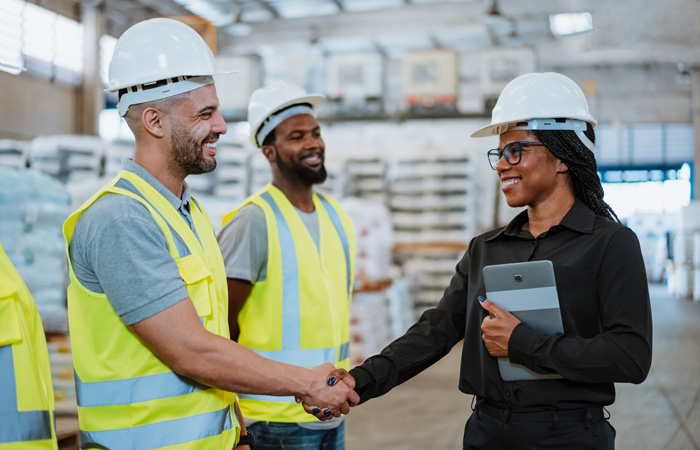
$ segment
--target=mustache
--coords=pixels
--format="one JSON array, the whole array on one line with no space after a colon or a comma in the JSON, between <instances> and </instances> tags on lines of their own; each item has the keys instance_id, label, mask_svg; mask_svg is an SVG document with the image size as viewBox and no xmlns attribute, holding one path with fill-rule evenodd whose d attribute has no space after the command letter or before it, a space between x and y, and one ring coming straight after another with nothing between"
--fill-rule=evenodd
<instances>
[{"instance_id":1,"label":"mustache","mask_svg":"<svg viewBox=\"0 0 700 450\"><path fill-rule=\"evenodd\" d=\"M324 159L324 153L325 153L323 149L319 147L316 148L314 148L306 150L300 153L299 158L299 160L305 159L310 157L319 156Z\"/></svg>"},{"instance_id":2,"label":"mustache","mask_svg":"<svg viewBox=\"0 0 700 450\"><path fill-rule=\"evenodd\" d=\"M218 140L221 134L219 133L211 133L201 142L205 142L214 140Z\"/></svg>"}]
</instances>

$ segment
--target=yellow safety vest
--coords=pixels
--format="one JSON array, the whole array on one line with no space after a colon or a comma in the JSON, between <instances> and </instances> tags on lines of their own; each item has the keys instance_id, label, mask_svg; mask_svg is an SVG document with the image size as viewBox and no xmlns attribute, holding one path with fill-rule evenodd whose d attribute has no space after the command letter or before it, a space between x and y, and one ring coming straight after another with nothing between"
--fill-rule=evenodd
<instances>
[{"instance_id":1,"label":"yellow safety vest","mask_svg":"<svg viewBox=\"0 0 700 450\"><path fill-rule=\"evenodd\" d=\"M120 319L104 294L92 292L82 285L76 277L69 258L68 311L75 372L80 431L81 448L118 449L149 449L188 450L203 449L230 450L238 440L240 427L234 410L235 394L207 386L176 374L145 346ZM191 216L201 244L180 213L148 183L131 172L121 171L114 180L98 192L68 218L64 225L64 234L68 248L77 220L97 199L107 194L119 194L135 199L146 207L166 237L171 255L176 261L182 278L203 325L208 331L223 337L229 337L228 320L228 295L223 261L208 215L193 197L191 204Z\"/></svg>"},{"instance_id":2,"label":"yellow safety vest","mask_svg":"<svg viewBox=\"0 0 700 450\"><path fill-rule=\"evenodd\" d=\"M7 256L0 242L0 450L58 450L54 425L54 396L49 359L44 331L36 305L29 291Z\"/></svg>"},{"instance_id":3,"label":"yellow safety vest","mask_svg":"<svg viewBox=\"0 0 700 450\"><path fill-rule=\"evenodd\" d=\"M240 333L238 342L262 356L276 361L307 367L312 367L327 362L349 370L349 311L354 271L355 237L352 221L333 199L314 193L313 202L319 219L320 237L320 256L313 240L292 204L278 188L268 184L264 189L249 198L236 210L226 215L222 223L227 224L241 207L252 203L263 209L267 226L268 255L266 280L254 284L249 298L239 314ZM280 422L310 422L318 419L306 413L293 397L280 397L244 394L239 394L239 403L243 416L250 419Z\"/></svg>"}]
</instances>

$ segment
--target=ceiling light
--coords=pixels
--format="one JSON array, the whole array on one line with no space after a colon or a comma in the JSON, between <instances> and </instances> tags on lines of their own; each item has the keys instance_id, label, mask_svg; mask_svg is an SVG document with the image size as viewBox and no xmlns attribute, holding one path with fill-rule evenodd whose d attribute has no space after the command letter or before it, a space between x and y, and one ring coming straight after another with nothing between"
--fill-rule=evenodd
<instances>
[{"instance_id":1,"label":"ceiling light","mask_svg":"<svg viewBox=\"0 0 700 450\"><path fill-rule=\"evenodd\" d=\"M238 37L247 36L252 32L253 26L247 23L241 22L236 22L232 24L225 27L226 33L232 36Z\"/></svg>"},{"instance_id":2,"label":"ceiling light","mask_svg":"<svg viewBox=\"0 0 700 450\"><path fill-rule=\"evenodd\" d=\"M590 31L593 29L592 18L591 14L586 12L581 13L571 13L555 14L549 16L551 33L558 36L568 35Z\"/></svg>"}]
</instances>

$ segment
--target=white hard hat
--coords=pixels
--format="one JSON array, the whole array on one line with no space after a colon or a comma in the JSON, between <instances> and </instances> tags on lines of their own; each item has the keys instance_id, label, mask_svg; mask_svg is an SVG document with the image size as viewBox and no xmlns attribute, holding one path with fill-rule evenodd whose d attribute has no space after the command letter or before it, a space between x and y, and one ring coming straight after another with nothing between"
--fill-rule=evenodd
<instances>
[{"instance_id":1,"label":"white hard hat","mask_svg":"<svg viewBox=\"0 0 700 450\"><path fill-rule=\"evenodd\" d=\"M590 114L585 96L580 88L573 80L559 73L548 72L546 73L531 73L519 76L513 80L503 89L493 110L491 123L473 133L470 137L483 137L502 134L511 129L544 130L573 130L590 150L596 147L583 133L586 129L586 124L596 127L597 122Z\"/></svg>"},{"instance_id":2,"label":"white hard hat","mask_svg":"<svg viewBox=\"0 0 700 450\"><path fill-rule=\"evenodd\" d=\"M307 94L303 88L295 84L287 82L276 82L266 87L260 88L253 92L250 99L248 109L248 121L250 125L250 138L252 143L257 147L261 147L264 139L276 125L261 133L264 122L276 113L293 105L309 104L310 108L306 112L315 114L320 106L324 103L325 97L320 94Z\"/></svg>"},{"instance_id":3,"label":"white hard hat","mask_svg":"<svg viewBox=\"0 0 700 450\"><path fill-rule=\"evenodd\" d=\"M169 97L213 83L212 75L237 73L237 71L217 71L212 51L197 32L181 22L172 19L156 18L140 22L126 30L116 43L108 71L109 80L106 92L116 92L122 89L129 91L121 97L119 107L120 115L124 115L130 105ZM155 89L148 89L148 85L166 79L166 85Z\"/></svg>"}]
</instances>

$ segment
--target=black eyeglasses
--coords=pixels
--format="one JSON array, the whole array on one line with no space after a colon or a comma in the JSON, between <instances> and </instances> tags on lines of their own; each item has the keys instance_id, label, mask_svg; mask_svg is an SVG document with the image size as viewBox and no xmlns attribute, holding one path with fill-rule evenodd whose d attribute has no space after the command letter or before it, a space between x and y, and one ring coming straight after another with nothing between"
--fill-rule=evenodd
<instances>
[{"instance_id":1,"label":"black eyeglasses","mask_svg":"<svg viewBox=\"0 0 700 450\"><path fill-rule=\"evenodd\" d=\"M502 149L492 149L487 152L489 163L492 169L495 170L498 163L502 156L505 157L507 163L514 166L520 162L522 155L522 145L536 145L541 146L545 145L539 142L516 141L508 144Z\"/></svg>"}]
</instances>

